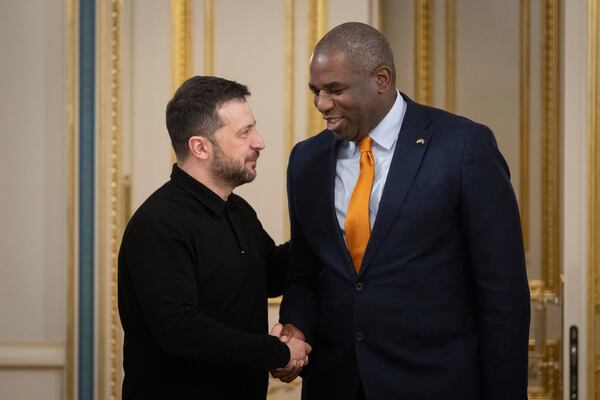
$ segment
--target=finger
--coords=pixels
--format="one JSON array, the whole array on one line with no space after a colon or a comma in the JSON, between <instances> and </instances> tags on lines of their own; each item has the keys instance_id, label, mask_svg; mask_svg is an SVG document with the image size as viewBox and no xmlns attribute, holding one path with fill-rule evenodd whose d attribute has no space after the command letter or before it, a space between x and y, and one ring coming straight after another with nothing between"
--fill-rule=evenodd
<instances>
[{"instance_id":1,"label":"finger","mask_svg":"<svg viewBox=\"0 0 600 400\"><path fill-rule=\"evenodd\" d=\"M289 368L279 368L274 370L270 370L270 373L274 378L279 379L286 377L292 374L293 373L293 369Z\"/></svg>"},{"instance_id":2,"label":"finger","mask_svg":"<svg viewBox=\"0 0 600 400\"><path fill-rule=\"evenodd\" d=\"M291 338L294 337L294 332L291 328L289 324L285 324L282 329L281 331L280 340L285 343Z\"/></svg>"},{"instance_id":3,"label":"finger","mask_svg":"<svg viewBox=\"0 0 600 400\"><path fill-rule=\"evenodd\" d=\"M286 383L290 383L291 382L297 378L299 374L292 374L287 376L279 379L281 380L281 381Z\"/></svg>"},{"instance_id":4,"label":"finger","mask_svg":"<svg viewBox=\"0 0 600 400\"><path fill-rule=\"evenodd\" d=\"M301 363L297 363L299 364L288 374L283 378L286 379L286 382L290 382L300 375L300 373L302 369Z\"/></svg>"}]
</instances>

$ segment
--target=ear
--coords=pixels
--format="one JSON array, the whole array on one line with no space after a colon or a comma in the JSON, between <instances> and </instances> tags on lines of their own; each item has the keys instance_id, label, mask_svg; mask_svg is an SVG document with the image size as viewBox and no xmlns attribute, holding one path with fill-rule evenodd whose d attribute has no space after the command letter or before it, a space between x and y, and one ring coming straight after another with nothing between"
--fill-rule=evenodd
<instances>
[{"instance_id":1,"label":"ear","mask_svg":"<svg viewBox=\"0 0 600 400\"><path fill-rule=\"evenodd\" d=\"M202 136L193 136L188 140L188 144L189 150L191 155L199 159L204 160L208 159L209 155L209 149L212 144L210 142L206 137Z\"/></svg>"},{"instance_id":2,"label":"ear","mask_svg":"<svg viewBox=\"0 0 600 400\"><path fill-rule=\"evenodd\" d=\"M385 92L389 90L392 84L392 73L391 69L387 66L379 66L374 72L375 81L377 89L380 94Z\"/></svg>"}]
</instances>

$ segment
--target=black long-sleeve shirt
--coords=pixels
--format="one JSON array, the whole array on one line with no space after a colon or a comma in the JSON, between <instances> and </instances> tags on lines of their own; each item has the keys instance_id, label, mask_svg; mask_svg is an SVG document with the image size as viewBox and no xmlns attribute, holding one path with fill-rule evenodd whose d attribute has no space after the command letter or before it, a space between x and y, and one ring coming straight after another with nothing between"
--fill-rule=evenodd
<instances>
[{"instance_id":1,"label":"black long-sleeve shirt","mask_svg":"<svg viewBox=\"0 0 600 400\"><path fill-rule=\"evenodd\" d=\"M123 399L265 399L269 369L286 366L290 355L287 346L274 337L267 335L267 297L281 294L287 260L287 245L278 247L264 230L251 206L240 197L232 193L226 201L174 165L170 180L150 196L133 215L125 231L119 255L119 310L124 332L124 371Z\"/></svg>"}]
</instances>

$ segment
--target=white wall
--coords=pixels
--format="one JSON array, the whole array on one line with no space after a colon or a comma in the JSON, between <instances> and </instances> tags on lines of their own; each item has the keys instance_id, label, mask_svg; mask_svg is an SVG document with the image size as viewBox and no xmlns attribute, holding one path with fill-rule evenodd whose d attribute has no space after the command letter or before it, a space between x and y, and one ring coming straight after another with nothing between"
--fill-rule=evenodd
<instances>
[{"instance_id":1,"label":"white wall","mask_svg":"<svg viewBox=\"0 0 600 400\"><path fill-rule=\"evenodd\" d=\"M0 198L0 336L0 399L59 399L62 393L66 315L66 198L67 178L65 106L65 3L61 0L28 0L0 3L0 48L3 52L0 67L0 126L2 145L0 149L0 171L2 190Z\"/></svg>"}]
</instances>

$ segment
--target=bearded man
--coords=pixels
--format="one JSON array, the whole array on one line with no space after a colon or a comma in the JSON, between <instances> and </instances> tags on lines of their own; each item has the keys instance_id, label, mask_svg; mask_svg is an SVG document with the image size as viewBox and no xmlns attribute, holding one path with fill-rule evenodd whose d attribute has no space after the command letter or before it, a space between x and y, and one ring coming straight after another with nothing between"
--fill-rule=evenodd
<instances>
[{"instance_id":1,"label":"bearded man","mask_svg":"<svg viewBox=\"0 0 600 400\"><path fill-rule=\"evenodd\" d=\"M284 344L275 336L267 335L267 298L281 295L287 260L287 245L277 247L263 228L251 206L232 192L234 188L255 179L258 156L265 147L246 97L250 94L246 86L220 78L195 76L183 83L167 106L166 124L177 159L169 181L152 194L133 215L125 231L119 255L119 310L124 332L124 370L123 399L266 399L269 369L300 366L306 362L310 347L304 341L295 339Z\"/></svg>"}]
</instances>

